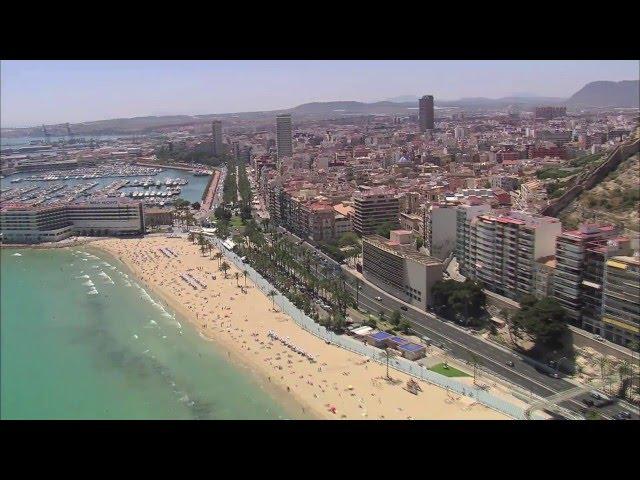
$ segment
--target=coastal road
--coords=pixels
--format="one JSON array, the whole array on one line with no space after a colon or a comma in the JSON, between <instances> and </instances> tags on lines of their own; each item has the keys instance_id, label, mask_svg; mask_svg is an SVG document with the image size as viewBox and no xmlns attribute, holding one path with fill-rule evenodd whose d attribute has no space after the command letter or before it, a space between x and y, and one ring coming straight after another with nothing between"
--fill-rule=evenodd
<instances>
[{"instance_id":1,"label":"coastal road","mask_svg":"<svg viewBox=\"0 0 640 480\"><path fill-rule=\"evenodd\" d=\"M527 391L544 398L576 388L575 384L561 378L553 378L531 359L521 356L505 347L500 347L468 332L462 328L442 318L418 309L388 294L329 257L311 244L288 231L280 227L279 230L290 239L313 253L325 266L330 267L331 275L342 273L345 278L345 289L356 299L356 287L352 284L356 278L360 281L361 289L358 293L359 307L377 315L383 309L387 315L396 310L411 323L414 331L430 338L437 344L443 344L452 357L463 361L470 361L472 353L478 357L483 369ZM640 419L636 412L619 403L595 409L606 418L612 418L617 413L623 411L631 414L633 419ZM588 393L560 403L560 406L576 412L582 412L586 406L582 401L590 397ZM513 362L514 367L507 366L507 362ZM375 297L381 297L380 302Z\"/></svg>"},{"instance_id":2,"label":"coastal road","mask_svg":"<svg viewBox=\"0 0 640 480\"><path fill-rule=\"evenodd\" d=\"M548 397L556 393L575 388L574 384L562 379L552 378L534 364L534 362L507 349L503 349L467 332L463 329L439 317L416 309L377 288L359 278L361 287L358 293L359 307L377 315L381 309L388 315L395 310L411 323L414 330L420 335L428 336L437 344L444 344L452 356L464 361L470 361L472 353L476 355L484 368L514 384L541 397ZM624 410L632 414L633 418L639 418L636 414L618 404L614 404L597 410L606 417L611 418L617 413ZM584 408L583 399L590 398L587 393L559 405L577 412ZM355 297L357 288L347 280L345 287ZM347 278L355 279L355 276L349 271L345 271ZM514 367L506 366L509 361L513 362ZM408 307L406 311L401 310L402 306ZM382 299L376 301L376 296Z\"/></svg>"}]
</instances>

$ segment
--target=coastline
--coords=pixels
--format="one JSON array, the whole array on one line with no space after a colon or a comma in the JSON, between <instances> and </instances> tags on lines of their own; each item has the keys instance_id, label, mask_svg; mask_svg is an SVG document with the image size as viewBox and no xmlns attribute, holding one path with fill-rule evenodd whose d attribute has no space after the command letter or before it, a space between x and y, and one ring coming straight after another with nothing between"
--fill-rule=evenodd
<instances>
[{"instance_id":1,"label":"coastline","mask_svg":"<svg viewBox=\"0 0 640 480\"><path fill-rule=\"evenodd\" d=\"M319 419L310 406L298 401L293 402L291 397L287 393L285 389L277 384L266 382L264 376L252 369L242 358L235 349L230 349L218 339L205 334L191 314L177 301L161 289L149 284L142 276L142 272L133 265L125 262L111 251L103 246L99 245L87 245L84 250L109 257L111 261L117 262L122 270L132 275L134 279L167 307L174 312L179 319L187 323L205 340L212 343L222 356L226 349L228 361L236 368L247 372L255 383L281 405L286 412L291 414L292 419L305 420ZM301 407L305 407L305 414L300 413Z\"/></svg>"},{"instance_id":2,"label":"coastline","mask_svg":"<svg viewBox=\"0 0 640 480\"><path fill-rule=\"evenodd\" d=\"M421 381L422 392L416 397L401 387L411 377L393 370L394 382L385 381L385 366L324 342L301 328L289 317L272 309L272 302L249 281L246 290L240 289L234 275L237 270L233 265L224 280L214 260L201 254L197 246L185 240L158 236L133 239L101 239L87 247L112 256L129 269L142 284L193 325L201 335L227 351L229 359L250 371L260 384L283 403L298 406L294 410L309 418L346 419L506 419L503 415L463 397L454 398L439 387ZM267 338L269 329L290 337L292 342L319 357L317 365L301 360L285 347ZM200 279L207 269L209 277L217 276L217 280L212 281L205 277L208 289L194 291L178 278L179 272L190 271ZM179 258L165 258L156 251L161 247L169 247L178 253Z\"/></svg>"}]
</instances>

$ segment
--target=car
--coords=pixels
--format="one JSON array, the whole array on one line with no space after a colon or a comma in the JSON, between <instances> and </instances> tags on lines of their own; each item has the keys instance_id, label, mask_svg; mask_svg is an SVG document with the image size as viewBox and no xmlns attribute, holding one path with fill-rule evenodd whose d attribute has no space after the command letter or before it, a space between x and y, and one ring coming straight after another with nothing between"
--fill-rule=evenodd
<instances>
[{"instance_id":1,"label":"car","mask_svg":"<svg viewBox=\"0 0 640 480\"><path fill-rule=\"evenodd\" d=\"M400 309L404 311L408 311L408 307L404 306L401 306Z\"/></svg>"},{"instance_id":2,"label":"car","mask_svg":"<svg viewBox=\"0 0 640 480\"><path fill-rule=\"evenodd\" d=\"M376 296L375 299L377 301L382 301L382 298L380 296Z\"/></svg>"},{"instance_id":3,"label":"car","mask_svg":"<svg viewBox=\"0 0 640 480\"><path fill-rule=\"evenodd\" d=\"M362 290L362 285L358 285L358 290Z\"/></svg>"},{"instance_id":4,"label":"car","mask_svg":"<svg viewBox=\"0 0 640 480\"><path fill-rule=\"evenodd\" d=\"M506 365L512 368L514 368L514 362L512 361L508 361L507 360Z\"/></svg>"},{"instance_id":5,"label":"car","mask_svg":"<svg viewBox=\"0 0 640 480\"><path fill-rule=\"evenodd\" d=\"M627 420L631 419L631 415L628 412L624 411L620 411L614 415L614 418L617 420Z\"/></svg>"},{"instance_id":6,"label":"car","mask_svg":"<svg viewBox=\"0 0 640 480\"><path fill-rule=\"evenodd\" d=\"M591 397L595 398L593 399L603 400L607 398L606 396L595 390L592 390L590 393Z\"/></svg>"},{"instance_id":7,"label":"car","mask_svg":"<svg viewBox=\"0 0 640 480\"><path fill-rule=\"evenodd\" d=\"M560 378L559 374L557 372L553 372L548 374L551 378L555 378L556 379Z\"/></svg>"},{"instance_id":8,"label":"car","mask_svg":"<svg viewBox=\"0 0 640 480\"><path fill-rule=\"evenodd\" d=\"M590 407L594 406L594 404L593 400L586 398L588 399L583 399L582 402L586 405Z\"/></svg>"},{"instance_id":9,"label":"car","mask_svg":"<svg viewBox=\"0 0 640 480\"><path fill-rule=\"evenodd\" d=\"M602 342L606 341L605 340L604 338L599 335L593 335L592 338L597 341Z\"/></svg>"}]
</instances>

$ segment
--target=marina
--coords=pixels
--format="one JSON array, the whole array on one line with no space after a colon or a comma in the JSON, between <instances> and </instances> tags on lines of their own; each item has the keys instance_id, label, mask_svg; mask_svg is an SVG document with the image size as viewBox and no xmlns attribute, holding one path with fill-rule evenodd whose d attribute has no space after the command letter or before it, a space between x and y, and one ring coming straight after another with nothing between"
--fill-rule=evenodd
<instances>
[{"instance_id":1,"label":"marina","mask_svg":"<svg viewBox=\"0 0 640 480\"><path fill-rule=\"evenodd\" d=\"M163 206L172 204L177 197L192 202L200 202L208 181L208 175L190 175L187 171L134 166L127 164L113 164L108 166L91 168L85 167L76 171L52 171L44 173L18 173L7 176L0 180L0 202L24 202L35 205L63 202L68 202L82 198L97 197L125 197L143 201L147 205Z\"/></svg>"}]
</instances>

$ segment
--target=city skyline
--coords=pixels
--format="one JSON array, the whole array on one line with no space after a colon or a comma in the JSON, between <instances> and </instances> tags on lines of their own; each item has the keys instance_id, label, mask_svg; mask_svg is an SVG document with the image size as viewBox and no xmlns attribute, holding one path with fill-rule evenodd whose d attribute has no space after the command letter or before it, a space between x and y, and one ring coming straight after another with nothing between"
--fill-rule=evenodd
<instances>
[{"instance_id":1,"label":"city skyline","mask_svg":"<svg viewBox=\"0 0 640 480\"><path fill-rule=\"evenodd\" d=\"M374 102L399 96L433 94L436 100L453 100L466 97L498 98L526 93L538 96L568 97L590 82L600 80L618 81L638 79L638 61L395 61L322 61L3 61L1 65L2 128L32 127L41 124L77 123L108 119L168 115L193 115L286 109L308 102L346 100Z\"/></svg>"}]
</instances>

